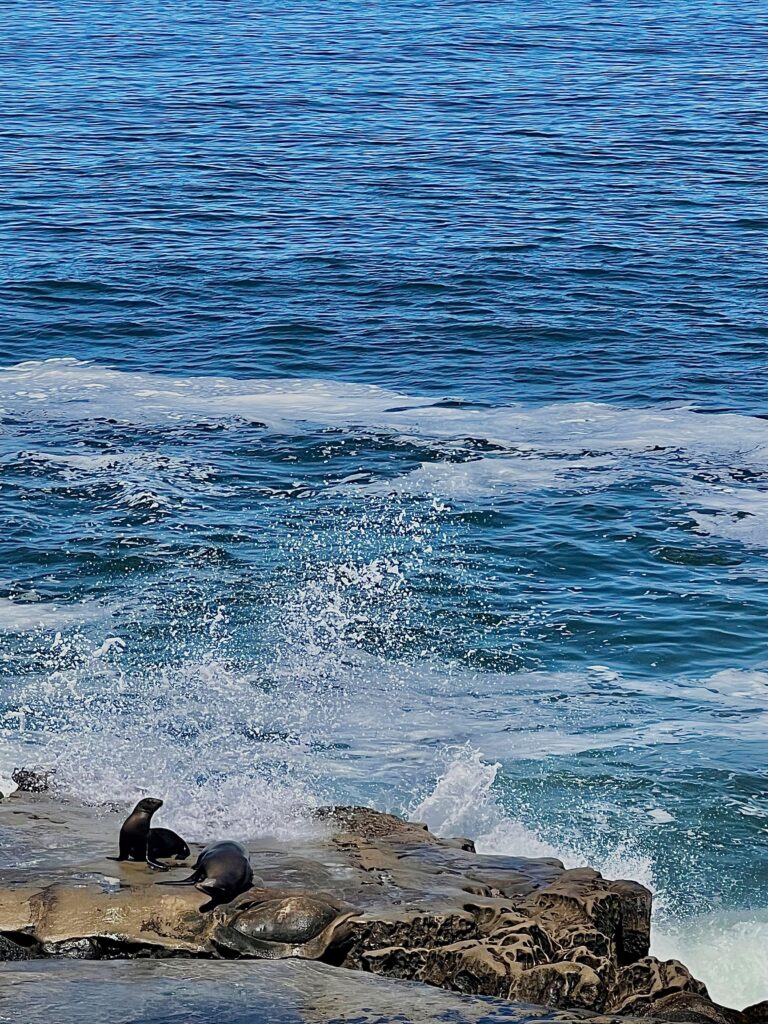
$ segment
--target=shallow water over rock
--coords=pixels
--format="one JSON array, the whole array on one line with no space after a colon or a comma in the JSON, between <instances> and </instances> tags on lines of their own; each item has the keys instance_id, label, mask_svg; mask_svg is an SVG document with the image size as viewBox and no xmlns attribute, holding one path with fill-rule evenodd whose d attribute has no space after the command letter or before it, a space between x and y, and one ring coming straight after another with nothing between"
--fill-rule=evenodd
<instances>
[{"instance_id":1,"label":"shallow water over rock","mask_svg":"<svg viewBox=\"0 0 768 1024\"><path fill-rule=\"evenodd\" d=\"M421 1024L484 1024L490 1022L580 1021L585 1019L608 1020L570 1011L555 1012L538 1007L524 1007L496 999L460 996L414 983L389 980L311 962L284 961L255 963L120 961L80 964L52 961L0 966L0 1020L24 1021L28 1024L127 1024L210 1024L213 1020L233 1024Z\"/></svg>"}]
</instances>

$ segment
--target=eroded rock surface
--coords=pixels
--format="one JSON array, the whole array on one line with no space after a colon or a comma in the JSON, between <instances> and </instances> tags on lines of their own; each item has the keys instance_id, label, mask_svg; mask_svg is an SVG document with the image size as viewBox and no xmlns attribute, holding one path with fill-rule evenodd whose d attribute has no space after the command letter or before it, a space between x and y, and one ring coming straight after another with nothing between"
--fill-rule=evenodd
<instances>
[{"instance_id":1,"label":"eroded rock surface","mask_svg":"<svg viewBox=\"0 0 768 1024\"><path fill-rule=\"evenodd\" d=\"M591 869L566 870L558 860L477 855L467 839L440 840L423 826L362 808L337 808L318 811L316 832L299 842L283 843L264 837L247 844L260 885L207 915L198 910L207 897L194 889L156 887L157 876L142 864L108 862L104 857L113 852L120 816L57 802L49 794L19 794L0 806L0 832L5 870L0 888L0 933L10 954L105 959L120 957L184 957L318 960L391 978L414 980L466 994L611 1014L654 1015L655 1007L668 1006L671 1019L692 1019L721 1024L745 1024L737 1013L710 1004L705 988L677 961L661 962L649 956L651 893L635 881L607 881ZM684 1007L702 1014L695 1018L681 1016Z\"/></svg>"}]
</instances>

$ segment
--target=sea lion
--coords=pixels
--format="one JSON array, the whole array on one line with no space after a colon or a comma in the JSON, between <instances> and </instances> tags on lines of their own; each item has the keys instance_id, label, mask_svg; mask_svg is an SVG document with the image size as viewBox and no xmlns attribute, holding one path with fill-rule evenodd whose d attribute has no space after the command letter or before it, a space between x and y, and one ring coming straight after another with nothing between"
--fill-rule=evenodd
<instances>
[{"instance_id":1,"label":"sea lion","mask_svg":"<svg viewBox=\"0 0 768 1024\"><path fill-rule=\"evenodd\" d=\"M138 802L135 808L123 824L120 831L119 846L119 855L107 859L119 861L129 860L144 861L151 867L158 870L167 871L168 867L157 862L149 856L148 845L151 817L163 804L162 800L155 798L144 798Z\"/></svg>"},{"instance_id":2,"label":"sea lion","mask_svg":"<svg viewBox=\"0 0 768 1024\"><path fill-rule=\"evenodd\" d=\"M176 832L167 828L159 827L149 829L147 845L147 862L156 862L161 858L174 858L178 860L183 860L190 855L190 849L186 842Z\"/></svg>"},{"instance_id":3,"label":"sea lion","mask_svg":"<svg viewBox=\"0 0 768 1024\"><path fill-rule=\"evenodd\" d=\"M210 896L210 901L200 907L200 911L207 911L230 901L251 887L253 879L253 873L246 851L242 845L233 841L221 841L206 847L199 856L192 874L189 878L182 880L156 883L163 885L185 886L192 885Z\"/></svg>"}]
</instances>

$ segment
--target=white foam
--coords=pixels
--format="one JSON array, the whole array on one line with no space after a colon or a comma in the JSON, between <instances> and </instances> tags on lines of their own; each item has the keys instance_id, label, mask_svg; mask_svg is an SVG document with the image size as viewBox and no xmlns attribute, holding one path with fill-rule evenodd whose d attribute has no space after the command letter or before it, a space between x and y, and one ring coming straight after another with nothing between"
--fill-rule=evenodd
<instances>
[{"instance_id":1,"label":"white foam","mask_svg":"<svg viewBox=\"0 0 768 1024\"><path fill-rule=\"evenodd\" d=\"M208 841L214 836L229 834L242 838L263 833L287 837L313 829L307 811L318 799L306 783L314 765L305 745L287 741L255 742L241 729L246 724L253 733L274 728L273 704L281 698L274 693L261 692L256 679L233 669L222 661L210 658L136 678L127 676L118 665L103 662L103 644L93 653L90 665L51 673L43 687L28 690L24 697L32 708L43 712L48 728L43 738L45 763L56 767L56 788L96 805L107 800L132 804L140 793L164 798L163 823L180 828L193 840Z\"/></svg>"},{"instance_id":2,"label":"white foam","mask_svg":"<svg viewBox=\"0 0 768 1024\"><path fill-rule=\"evenodd\" d=\"M733 668L721 670L707 677L662 677L650 681L641 679L623 679L617 675L614 681L628 691L653 696L666 696L705 708L707 706L721 706L754 714L768 711L768 672L757 669L746 670ZM746 723L744 719L739 719L739 727ZM690 724L690 716L686 714L686 722ZM721 721L721 728L727 728L726 724Z\"/></svg>"},{"instance_id":3,"label":"white foam","mask_svg":"<svg viewBox=\"0 0 768 1024\"><path fill-rule=\"evenodd\" d=\"M73 359L53 359L21 363L0 372L0 410L35 419L81 420L91 418L112 419L125 423L168 423L201 419L218 420L233 418L263 421L275 429L284 428L286 424L307 421L326 423L351 422L359 415L364 422L372 415L383 414L392 402L411 400L373 386L340 384L317 380L241 380L213 377L173 378L150 374L118 371Z\"/></svg>"},{"instance_id":4,"label":"white foam","mask_svg":"<svg viewBox=\"0 0 768 1024\"><path fill-rule=\"evenodd\" d=\"M690 514L697 526L698 533L737 541L747 546L768 547L768 489L760 490L741 484L732 487L715 486L705 489L700 486L692 490L705 509L692 509Z\"/></svg>"},{"instance_id":5,"label":"white foam","mask_svg":"<svg viewBox=\"0 0 768 1024\"><path fill-rule=\"evenodd\" d=\"M497 454L491 457L483 457L464 462L435 462L423 463L416 469L390 480L354 485L353 489L359 493L378 493L404 495L439 495L443 498L469 500L492 496L500 492L519 491L526 492L545 489L593 490L614 483L622 473L617 460L608 456L601 458L575 458L568 460L551 457L543 458L530 454L523 457L517 454Z\"/></svg>"},{"instance_id":6,"label":"white foam","mask_svg":"<svg viewBox=\"0 0 768 1024\"><path fill-rule=\"evenodd\" d=\"M496 445L500 450L480 457L427 461L395 478L367 482L353 477L334 485L358 492L432 496L437 499L476 500L501 494L549 489L584 491L634 479L666 481L651 485L688 504L690 521L698 532L751 546L768 546L767 490L754 480L768 468L768 420L743 415L700 413L685 405L630 408L603 403L578 402L491 407L453 406L372 386L323 380L239 379L219 377L175 377L119 371L69 358L19 363L0 372L0 412L33 422L98 419L159 427L206 421L237 429L240 424L258 422L268 430L297 434L327 428L344 428L359 435L385 432L398 442L452 449L480 442ZM150 454L23 453L57 470L75 485L99 475L120 485L127 506L160 516L193 493L203 497L218 485L213 469Z\"/></svg>"},{"instance_id":7,"label":"white foam","mask_svg":"<svg viewBox=\"0 0 768 1024\"><path fill-rule=\"evenodd\" d=\"M724 1005L740 1009L768 998L768 910L750 910L746 911L724 911L677 921L656 923L652 933L652 954L662 959L678 958L699 978L705 981L712 999Z\"/></svg>"},{"instance_id":8,"label":"white foam","mask_svg":"<svg viewBox=\"0 0 768 1024\"><path fill-rule=\"evenodd\" d=\"M40 630L57 631L71 626L94 621L107 614L106 610L93 602L84 602L77 604L56 603L39 601L27 602L19 602L0 597L0 632L13 633L35 632Z\"/></svg>"},{"instance_id":9,"label":"white foam","mask_svg":"<svg viewBox=\"0 0 768 1024\"><path fill-rule=\"evenodd\" d=\"M72 359L24 362L0 371L0 410L35 419L55 418L80 420L99 416L131 423L160 423L201 418L261 420L274 427L303 423L383 428L418 438L476 438L505 445L530 445L537 451L583 452L585 448L604 453L619 449L647 453L652 460L663 449L739 455L744 465L768 465L768 422L760 418L734 414L701 415L688 406L629 408L590 402L555 403L542 406L517 405L483 408L443 405L426 398L403 395L371 385L343 383L325 380L239 379L215 377L179 378L119 371Z\"/></svg>"},{"instance_id":10,"label":"white foam","mask_svg":"<svg viewBox=\"0 0 768 1024\"><path fill-rule=\"evenodd\" d=\"M8 797L18 790L18 784L12 779L11 774L0 773L0 794L4 798Z\"/></svg>"},{"instance_id":11,"label":"white foam","mask_svg":"<svg viewBox=\"0 0 768 1024\"><path fill-rule=\"evenodd\" d=\"M145 451L139 452L115 451L103 454L85 454L74 452L65 454L33 450L20 452L16 459L22 462L27 461L58 470L65 479L73 481L88 479L102 474L117 475L123 478L127 475L134 474L141 478L162 474L170 479L188 480L208 484L215 475L214 468L188 459Z\"/></svg>"}]
</instances>

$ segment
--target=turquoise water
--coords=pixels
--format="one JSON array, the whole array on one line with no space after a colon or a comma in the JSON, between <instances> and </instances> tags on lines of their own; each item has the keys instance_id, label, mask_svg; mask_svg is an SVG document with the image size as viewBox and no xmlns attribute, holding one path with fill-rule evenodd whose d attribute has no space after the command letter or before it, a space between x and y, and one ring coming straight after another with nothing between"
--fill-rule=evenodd
<instances>
[{"instance_id":1,"label":"turquoise water","mask_svg":"<svg viewBox=\"0 0 768 1024\"><path fill-rule=\"evenodd\" d=\"M644 879L657 893L660 943L700 964L714 993L743 1003L765 997L768 981L754 936L766 934L768 782L766 285L766 23L758 4L417 3L293 5L289 13L250 3L69 2L53 6L6 3L2 38L4 162L0 168L0 643L2 763L56 762L60 787L94 800L126 800L151 789L194 837L303 829L307 805L328 800L367 802L424 817L435 829L477 835L484 849L559 855ZM723 981L716 967L738 947L744 968Z\"/></svg>"}]
</instances>

